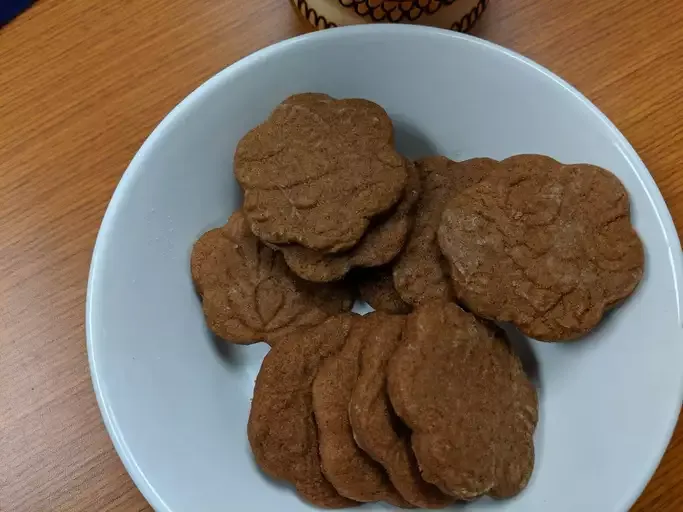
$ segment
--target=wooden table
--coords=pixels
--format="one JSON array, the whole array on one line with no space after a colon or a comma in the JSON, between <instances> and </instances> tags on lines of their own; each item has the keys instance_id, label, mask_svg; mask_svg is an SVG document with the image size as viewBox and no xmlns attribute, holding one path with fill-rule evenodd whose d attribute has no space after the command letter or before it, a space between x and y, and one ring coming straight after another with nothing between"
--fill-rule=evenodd
<instances>
[{"instance_id":1,"label":"wooden table","mask_svg":"<svg viewBox=\"0 0 683 512\"><path fill-rule=\"evenodd\" d=\"M105 207L128 162L152 129L175 104L211 75L254 50L307 30L284 0L117 0L94 2L79 0L44 0L0 31L0 512L150 510L124 470L102 425L89 377L84 336L84 296L91 251ZM683 102L681 94L683 63L683 2L644 0L533 0L493 1L477 31L478 35L519 51L562 75L595 102L629 138L654 176L682 233L683 214ZM683 511L683 427L679 427L656 475L634 510L665 512Z\"/></svg>"}]
</instances>

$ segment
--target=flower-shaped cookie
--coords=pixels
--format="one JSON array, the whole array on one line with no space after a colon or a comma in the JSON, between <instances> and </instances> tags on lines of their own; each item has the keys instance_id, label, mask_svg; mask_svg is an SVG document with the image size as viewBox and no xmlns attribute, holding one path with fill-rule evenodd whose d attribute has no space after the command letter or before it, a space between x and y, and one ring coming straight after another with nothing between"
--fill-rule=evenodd
<instances>
[{"instance_id":1,"label":"flower-shaped cookie","mask_svg":"<svg viewBox=\"0 0 683 512\"><path fill-rule=\"evenodd\" d=\"M632 293L643 275L644 257L643 245L631 224L628 194L620 180L610 172L592 165L563 165L549 157L534 155L519 155L501 162L496 170L478 184L455 196L444 210L439 231L440 247L450 266L450 273L456 297L474 313L487 318L512 323L528 336L545 341L569 340L583 335L596 326L607 310Z\"/></svg>"},{"instance_id":2,"label":"flower-shaped cookie","mask_svg":"<svg viewBox=\"0 0 683 512\"><path fill-rule=\"evenodd\" d=\"M536 392L524 372L520 361L512 351L502 331L465 312L455 304L436 301L419 307L408 317L401 344L391 358L388 369L388 394L396 412L412 431L412 446L424 479L455 498L467 500L486 494L500 498L514 496L527 486L534 466L533 434L538 420L538 404Z\"/></svg>"},{"instance_id":3,"label":"flower-shaped cookie","mask_svg":"<svg viewBox=\"0 0 683 512\"><path fill-rule=\"evenodd\" d=\"M244 190L244 213L254 234L266 242L276 244L296 243L308 248L328 253L343 251L358 243L374 217L389 210L402 196L407 178L406 162L393 148L393 128L391 120L383 109L370 101L359 99L335 100L326 95L309 93L290 97L274 110L268 120L245 135L237 147L234 160L234 174Z\"/></svg>"}]
</instances>

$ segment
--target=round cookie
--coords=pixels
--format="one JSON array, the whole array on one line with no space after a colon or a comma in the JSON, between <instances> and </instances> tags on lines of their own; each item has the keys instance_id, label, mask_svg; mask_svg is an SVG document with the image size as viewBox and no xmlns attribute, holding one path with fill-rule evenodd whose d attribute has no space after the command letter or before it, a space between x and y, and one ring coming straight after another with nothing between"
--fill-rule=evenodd
<instances>
[{"instance_id":1,"label":"round cookie","mask_svg":"<svg viewBox=\"0 0 683 512\"><path fill-rule=\"evenodd\" d=\"M376 267L387 263L394 259L403 248L413 224L413 211L420 194L420 175L412 163L407 163L408 179L406 188L400 201L392 210L376 219L357 245L347 251L334 254L327 254L295 244L274 247L282 252L286 262L292 271L304 279L316 282L328 282L340 279L352 269L358 267Z\"/></svg>"},{"instance_id":2,"label":"round cookie","mask_svg":"<svg viewBox=\"0 0 683 512\"><path fill-rule=\"evenodd\" d=\"M350 310L353 301L350 289L343 283L325 286L305 282L291 273L280 254L264 246L250 231L243 215L238 211L233 214L225 226L207 232L195 243L191 257L191 273L196 288L202 299L202 304L208 327L218 336L235 343L248 344L263 340L272 344L280 337L300 327L310 327L321 323L331 315Z\"/></svg>"},{"instance_id":3,"label":"round cookie","mask_svg":"<svg viewBox=\"0 0 683 512\"><path fill-rule=\"evenodd\" d=\"M422 182L422 193L416 208L415 225L404 250L397 259L393 271L395 288L404 301L413 305L435 299L446 300L452 299L451 286L448 279L447 265L443 259L438 245L437 232L443 208L451 197L481 180L495 168L497 162L491 159L481 158L460 162L456 162L441 156L424 158L416 163Z\"/></svg>"},{"instance_id":4,"label":"round cookie","mask_svg":"<svg viewBox=\"0 0 683 512\"><path fill-rule=\"evenodd\" d=\"M442 493L437 487L424 481L422 477L410 443L410 431L396 416L389 402L386 387L386 370L390 358L401 343L405 317L374 313L372 320L372 342L364 344L361 350L359 363L360 369L349 405L349 417L355 441L364 451L385 468L394 486L405 500L418 507L433 509L442 508L453 502L453 498Z\"/></svg>"},{"instance_id":5,"label":"round cookie","mask_svg":"<svg viewBox=\"0 0 683 512\"><path fill-rule=\"evenodd\" d=\"M630 221L629 197L623 185L612 173L592 165L563 165L549 157L533 155L519 155L503 161L497 170L477 185L454 197L444 211L439 232L440 247L450 265L452 282L458 299L469 309L480 316L512 323L528 336L545 341L571 340L585 334L597 325L607 310L632 293L642 277L644 264L643 246Z\"/></svg>"},{"instance_id":6,"label":"round cookie","mask_svg":"<svg viewBox=\"0 0 683 512\"><path fill-rule=\"evenodd\" d=\"M363 502L385 501L399 507L408 506L394 488L383 468L357 446L349 421L349 401L358 376L359 368L359 355L361 347L372 341L368 338L374 333L371 327L373 313L365 317L355 317L348 339L340 352L327 358L320 367L314 380L312 390L313 408L318 429L319 450L322 472L326 478L341 495L356 501Z\"/></svg>"},{"instance_id":7,"label":"round cookie","mask_svg":"<svg viewBox=\"0 0 683 512\"><path fill-rule=\"evenodd\" d=\"M408 314L413 309L410 305L403 301L394 286L393 275L393 271L391 266L384 266L382 267L372 268L359 270L354 273L353 279L357 284L360 299L366 302L377 311L393 314Z\"/></svg>"},{"instance_id":8,"label":"round cookie","mask_svg":"<svg viewBox=\"0 0 683 512\"><path fill-rule=\"evenodd\" d=\"M234 160L234 174L244 190L244 210L254 234L266 242L274 244L295 243L321 252L332 253L348 249L357 244L367 229L372 218L389 210L401 197L407 181L406 161L393 148L393 125L387 113L375 103L360 99L336 100L326 95L309 93L291 96L276 108L266 122L247 133L237 145Z\"/></svg>"},{"instance_id":9,"label":"round cookie","mask_svg":"<svg viewBox=\"0 0 683 512\"><path fill-rule=\"evenodd\" d=\"M292 333L271 349L264 359L255 383L254 393L247 428L249 442L256 461L263 471L272 477L290 482L304 499L317 506L327 508L343 508L358 505L355 501L342 497L326 479L321 472L317 430L313 415L312 384L317 370L326 358L338 352L346 343L354 318L347 314L333 317L313 328Z\"/></svg>"},{"instance_id":10,"label":"round cookie","mask_svg":"<svg viewBox=\"0 0 683 512\"><path fill-rule=\"evenodd\" d=\"M511 497L522 491L529 481L534 465L533 435L538 419L538 404L535 390L523 370L520 361L512 351L502 331L464 311L454 304L436 301L419 307L408 317L401 344L391 358L388 368L388 393L395 411L412 430L412 446L424 479L438 486L444 492L459 499L470 500L486 493L497 498Z\"/></svg>"}]
</instances>

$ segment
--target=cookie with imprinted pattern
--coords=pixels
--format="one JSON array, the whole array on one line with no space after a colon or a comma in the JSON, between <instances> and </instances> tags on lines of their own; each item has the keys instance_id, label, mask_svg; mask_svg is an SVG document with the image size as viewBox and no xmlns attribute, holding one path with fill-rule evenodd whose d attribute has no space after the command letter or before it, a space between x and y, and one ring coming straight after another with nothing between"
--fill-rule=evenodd
<instances>
[{"instance_id":1,"label":"cookie with imprinted pattern","mask_svg":"<svg viewBox=\"0 0 683 512\"><path fill-rule=\"evenodd\" d=\"M399 507L410 506L401 497L393 486L382 466L376 462L356 445L349 421L349 401L359 373L359 356L361 348L374 342L374 312L364 317L355 317L345 345L338 353L327 358L321 365L314 380L312 390L313 408L318 429L319 450L322 472L327 479L341 495L359 502L385 501Z\"/></svg>"},{"instance_id":2,"label":"cookie with imprinted pattern","mask_svg":"<svg viewBox=\"0 0 683 512\"><path fill-rule=\"evenodd\" d=\"M343 282L325 286L303 281L290 271L284 261L282 255L265 246L251 233L242 213L238 211L233 214L225 226L208 231L194 245L191 257L191 274L197 290L202 300L202 305L207 324L212 331L221 338L240 344L248 344L263 340L271 344L285 334L299 328L318 325L332 315L350 310L353 301L350 287Z\"/></svg>"},{"instance_id":3,"label":"cookie with imprinted pattern","mask_svg":"<svg viewBox=\"0 0 683 512\"><path fill-rule=\"evenodd\" d=\"M265 357L255 382L254 393L247 428L249 442L256 462L265 473L276 479L284 480L294 485L299 495L314 505L326 508L341 508L355 506L359 503L340 495L322 473L318 442L318 433L313 411L312 385L318 369L327 358L337 353L346 344L354 319L354 315L344 314L330 318L318 326L288 334Z\"/></svg>"},{"instance_id":4,"label":"cookie with imprinted pattern","mask_svg":"<svg viewBox=\"0 0 683 512\"><path fill-rule=\"evenodd\" d=\"M442 508L453 502L454 498L443 493L435 485L425 482L421 475L419 467L412 450L410 438L411 432L397 417L389 401L386 384L387 366L391 357L402 342L402 335L407 317L375 313L371 318L372 323L369 329L372 333L371 341L364 344L360 352L359 365L359 373L349 403L349 418L356 443L371 457L384 467L392 483L405 500L418 507L433 509Z\"/></svg>"},{"instance_id":5,"label":"cookie with imprinted pattern","mask_svg":"<svg viewBox=\"0 0 683 512\"><path fill-rule=\"evenodd\" d=\"M455 498L469 500L485 494L498 498L513 497L525 488L532 474L534 463L533 435L538 421L538 402L535 390L501 330L489 323L481 321L453 303L434 301L418 307L408 316L402 342L390 359L387 373L388 393L395 411L412 431L412 447L424 479Z\"/></svg>"},{"instance_id":6,"label":"cookie with imprinted pattern","mask_svg":"<svg viewBox=\"0 0 683 512\"><path fill-rule=\"evenodd\" d=\"M481 180L495 168L497 161L485 158L479 158L457 163L442 156L424 158L416 163L422 182L422 194L417 202L415 224L404 250L396 260L393 272L396 290L405 302L414 305L431 300L451 300L453 295L448 277L448 267L441 254L437 239L437 231L443 208L451 197Z\"/></svg>"},{"instance_id":7,"label":"cookie with imprinted pattern","mask_svg":"<svg viewBox=\"0 0 683 512\"><path fill-rule=\"evenodd\" d=\"M549 157L536 155L517 155L501 162L497 170L475 186L453 197L443 213L439 234L440 247L449 264L452 282L458 300L473 312L481 316L514 324L526 335L540 340L555 341L572 340L587 333L599 323L606 311L630 295L643 277L644 247L631 223L628 192L618 178L607 170L588 164L563 165Z\"/></svg>"},{"instance_id":8,"label":"cookie with imprinted pattern","mask_svg":"<svg viewBox=\"0 0 683 512\"><path fill-rule=\"evenodd\" d=\"M334 253L349 249L358 243L374 217L387 211L401 199L407 180L406 161L393 148L393 124L387 113L375 103L362 99L337 100L322 94L307 93L292 96L279 105L265 122L247 133L238 143L234 158L234 173L244 192L244 211L253 233L266 242L274 244L295 243L311 249L327 253Z\"/></svg>"}]
</instances>

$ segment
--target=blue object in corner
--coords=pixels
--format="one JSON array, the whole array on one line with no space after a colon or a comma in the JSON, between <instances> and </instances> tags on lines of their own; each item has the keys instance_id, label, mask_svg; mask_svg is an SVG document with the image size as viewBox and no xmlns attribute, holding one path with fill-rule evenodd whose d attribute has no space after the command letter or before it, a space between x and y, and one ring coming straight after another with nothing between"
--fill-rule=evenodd
<instances>
[{"instance_id":1,"label":"blue object in corner","mask_svg":"<svg viewBox=\"0 0 683 512\"><path fill-rule=\"evenodd\" d=\"M35 0L0 0L0 27L6 24L32 4Z\"/></svg>"}]
</instances>

